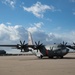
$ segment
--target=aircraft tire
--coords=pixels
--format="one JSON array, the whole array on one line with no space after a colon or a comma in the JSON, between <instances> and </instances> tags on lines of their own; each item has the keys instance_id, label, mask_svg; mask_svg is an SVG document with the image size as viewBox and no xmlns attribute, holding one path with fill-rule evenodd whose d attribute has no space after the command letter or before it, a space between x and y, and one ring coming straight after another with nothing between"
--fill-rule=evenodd
<instances>
[{"instance_id":1,"label":"aircraft tire","mask_svg":"<svg viewBox=\"0 0 75 75\"><path fill-rule=\"evenodd\" d=\"M41 54L39 58L42 59L43 57Z\"/></svg>"},{"instance_id":2,"label":"aircraft tire","mask_svg":"<svg viewBox=\"0 0 75 75\"><path fill-rule=\"evenodd\" d=\"M56 58L62 59L63 57L64 56L60 56Z\"/></svg>"},{"instance_id":3,"label":"aircraft tire","mask_svg":"<svg viewBox=\"0 0 75 75\"><path fill-rule=\"evenodd\" d=\"M63 57L64 56L60 56L61 60Z\"/></svg>"},{"instance_id":4,"label":"aircraft tire","mask_svg":"<svg viewBox=\"0 0 75 75\"><path fill-rule=\"evenodd\" d=\"M57 59L62 59L64 57L62 56L56 56Z\"/></svg>"},{"instance_id":5,"label":"aircraft tire","mask_svg":"<svg viewBox=\"0 0 75 75\"><path fill-rule=\"evenodd\" d=\"M53 56L49 56L48 58L53 59Z\"/></svg>"}]
</instances>

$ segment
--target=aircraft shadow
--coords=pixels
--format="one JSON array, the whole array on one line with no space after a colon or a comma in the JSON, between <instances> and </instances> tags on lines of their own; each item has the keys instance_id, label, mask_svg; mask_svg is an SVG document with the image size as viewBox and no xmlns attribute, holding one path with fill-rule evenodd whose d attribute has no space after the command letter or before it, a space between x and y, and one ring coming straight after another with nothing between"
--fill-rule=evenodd
<instances>
[{"instance_id":1,"label":"aircraft shadow","mask_svg":"<svg viewBox=\"0 0 75 75\"><path fill-rule=\"evenodd\" d=\"M19 59L19 61L30 61L35 60L39 60L39 58L29 58L31 59L27 58L29 59Z\"/></svg>"},{"instance_id":2,"label":"aircraft shadow","mask_svg":"<svg viewBox=\"0 0 75 75\"><path fill-rule=\"evenodd\" d=\"M26 59L21 59L18 61L29 61L36 60L34 61L39 60L55 60L60 59L58 60L69 59L67 60L75 59L75 57L63 57L62 59L58 58L41 58L43 59L37 58L32 58L28 59L30 58Z\"/></svg>"},{"instance_id":3,"label":"aircraft shadow","mask_svg":"<svg viewBox=\"0 0 75 75\"><path fill-rule=\"evenodd\" d=\"M75 59L75 57L65 57L62 59Z\"/></svg>"},{"instance_id":4,"label":"aircraft shadow","mask_svg":"<svg viewBox=\"0 0 75 75\"><path fill-rule=\"evenodd\" d=\"M75 57L63 57L62 59L75 59ZM44 59L60 59L62 58L41 58Z\"/></svg>"}]
</instances>

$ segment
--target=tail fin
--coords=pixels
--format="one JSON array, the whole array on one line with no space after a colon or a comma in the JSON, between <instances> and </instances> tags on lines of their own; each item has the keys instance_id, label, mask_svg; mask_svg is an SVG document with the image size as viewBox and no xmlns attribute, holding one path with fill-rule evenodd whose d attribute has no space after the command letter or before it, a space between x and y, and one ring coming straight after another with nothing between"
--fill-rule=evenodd
<instances>
[{"instance_id":1,"label":"tail fin","mask_svg":"<svg viewBox=\"0 0 75 75\"><path fill-rule=\"evenodd\" d=\"M29 31L28 34L28 45L34 45L31 33ZM30 48L32 53L38 57L40 57L42 54L43 53L37 52L34 50Z\"/></svg>"},{"instance_id":2,"label":"tail fin","mask_svg":"<svg viewBox=\"0 0 75 75\"><path fill-rule=\"evenodd\" d=\"M29 31L28 34L28 45L34 45L31 33Z\"/></svg>"}]
</instances>

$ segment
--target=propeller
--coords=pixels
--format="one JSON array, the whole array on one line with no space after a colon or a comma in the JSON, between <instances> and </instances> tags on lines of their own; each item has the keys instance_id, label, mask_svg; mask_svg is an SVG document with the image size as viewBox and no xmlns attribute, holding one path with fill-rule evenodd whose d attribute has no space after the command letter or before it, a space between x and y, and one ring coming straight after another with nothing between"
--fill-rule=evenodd
<instances>
[{"instance_id":1,"label":"propeller","mask_svg":"<svg viewBox=\"0 0 75 75\"><path fill-rule=\"evenodd\" d=\"M50 47L51 52L53 49L53 47Z\"/></svg>"},{"instance_id":2,"label":"propeller","mask_svg":"<svg viewBox=\"0 0 75 75\"><path fill-rule=\"evenodd\" d=\"M20 39L20 44L17 44L17 48L22 50L20 51L23 52L23 50L26 51L24 50L28 48L28 44L26 43L25 45L25 40L22 42Z\"/></svg>"},{"instance_id":3,"label":"propeller","mask_svg":"<svg viewBox=\"0 0 75 75\"><path fill-rule=\"evenodd\" d=\"M65 43L65 48L66 47L71 48L69 49L74 49L75 51L75 43L73 41L73 45L66 45L68 43Z\"/></svg>"},{"instance_id":4,"label":"propeller","mask_svg":"<svg viewBox=\"0 0 75 75\"><path fill-rule=\"evenodd\" d=\"M63 41L63 43L61 43L57 46L60 47L66 47L67 44L68 43Z\"/></svg>"},{"instance_id":5,"label":"propeller","mask_svg":"<svg viewBox=\"0 0 75 75\"><path fill-rule=\"evenodd\" d=\"M20 46L21 52L23 51L23 47L25 43L25 41L22 42L20 39L21 48Z\"/></svg>"},{"instance_id":6,"label":"propeller","mask_svg":"<svg viewBox=\"0 0 75 75\"><path fill-rule=\"evenodd\" d=\"M35 42L35 46L36 44L35 49L37 49L37 53L39 49L44 46L42 42L41 44L39 40L38 42Z\"/></svg>"},{"instance_id":7,"label":"propeller","mask_svg":"<svg viewBox=\"0 0 75 75\"><path fill-rule=\"evenodd\" d=\"M72 49L75 49L75 45L74 41L73 44L74 46L70 46L74 48Z\"/></svg>"},{"instance_id":8,"label":"propeller","mask_svg":"<svg viewBox=\"0 0 75 75\"><path fill-rule=\"evenodd\" d=\"M75 43L73 42L74 47L75 45Z\"/></svg>"},{"instance_id":9,"label":"propeller","mask_svg":"<svg viewBox=\"0 0 75 75\"><path fill-rule=\"evenodd\" d=\"M20 44L23 45L25 44L25 39L22 44L22 41L20 39Z\"/></svg>"}]
</instances>

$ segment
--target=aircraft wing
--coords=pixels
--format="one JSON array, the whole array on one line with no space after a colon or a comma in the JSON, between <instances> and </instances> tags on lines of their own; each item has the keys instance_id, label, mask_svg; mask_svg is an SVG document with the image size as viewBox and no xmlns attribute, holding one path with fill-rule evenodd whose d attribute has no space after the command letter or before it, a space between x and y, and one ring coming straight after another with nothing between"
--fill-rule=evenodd
<instances>
[{"instance_id":1,"label":"aircraft wing","mask_svg":"<svg viewBox=\"0 0 75 75\"><path fill-rule=\"evenodd\" d=\"M20 46L16 45L0 45L0 47L11 47L13 49L21 49L21 46L19 45Z\"/></svg>"},{"instance_id":2,"label":"aircraft wing","mask_svg":"<svg viewBox=\"0 0 75 75\"><path fill-rule=\"evenodd\" d=\"M17 45L0 45L0 47L17 47Z\"/></svg>"},{"instance_id":3,"label":"aircraft wing","mask_svg":"<svg viewBox=\"0 0 75 75\"><path fill-rule=\"evenodd\" d=\"M22 52L22 49L25 49L21 47L23 46L16 44L18 45L0 45L0 47L11 47L13 49L20 49Z\"/></svg>"},{"instance_id":4,"label":"aircraft wing","mask_svg":"<svg viewBox=\"0 0 75 75\"><path fill-rule=\"evenodd\" d=\"M23 45L18 44L16 45L0 45L0 47L10 47L14 49L20 49L22 53L23 52L28 52L29 51L28 47L34 48L34 45L30 45L26 44L25 45L21 44Z\"/></svg>"},{"instance_id":5,"label":"aircraft wing","mask_svg":"<svg viewBox=\"0 0 75 75\"><path fill-rule=\"evenodd\" d=\"M75 46L67 45L66 47L70 48L71 49L75 50Z\"/></svg>"}]
</instances>

